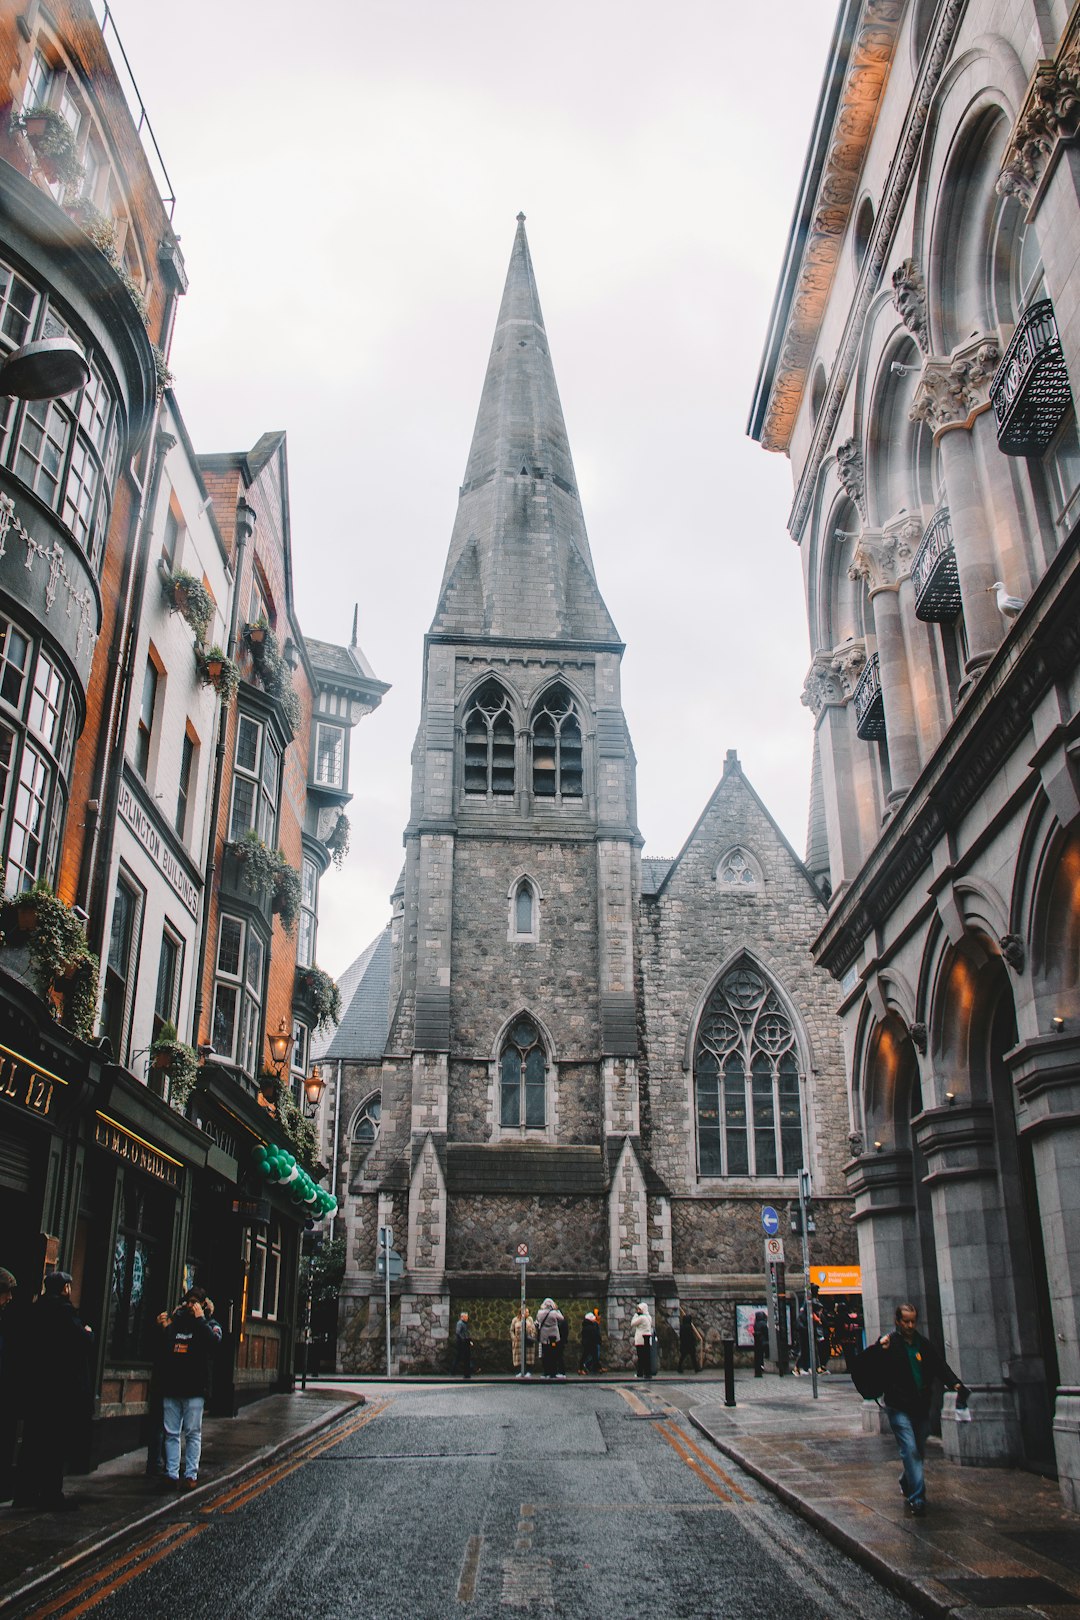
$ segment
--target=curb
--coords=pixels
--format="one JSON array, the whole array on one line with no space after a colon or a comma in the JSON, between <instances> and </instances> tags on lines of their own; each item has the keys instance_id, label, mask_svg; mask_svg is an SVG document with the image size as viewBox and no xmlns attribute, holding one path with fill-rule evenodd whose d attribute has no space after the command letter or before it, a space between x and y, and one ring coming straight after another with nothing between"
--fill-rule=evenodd
<instances>
[{"instance_id":1,"label":"curb","mask_svg":"<svg viewBox=\"0 0 1080 1620\"><path fill-rule=\"evenodd\" d=\"M47 1571L32 1576L19 1587L0 1589L0 1614L10 1605L26 1598L55 1581L58 1576L76 1570L82 1565L108 1551L123 1540L175 1510L180 1502L198 1502L204 1491L215 1490L267 1464L278 1456L336 1422L366 1402L366 1397L359 1395L350 1399L344 1399L333 1413L312 1421L285 1439L264 1447L226 1473L209 1478L194 1491L162 1502L146 1513L112 1530L101 1539L51 1563Z\"/></svg>"},{"instance_id":2,"label":"curb","mask_svg":"<svg viewBox=\"0 0 1080 1620\"><path fill-rule=\"evenodd\" d=\"M845 1531L803 1498L769 1474L759 1465L741 1453L737 1445L721 1439L691 1411L687 1413L690 1423L721 1452L769 1490L828 1540L921 1613L935 1620L954 1620L959 1611L955 1604L944 1602L927 1588L920 1579L906 1575Z\"/></svg>"}]
</instances>

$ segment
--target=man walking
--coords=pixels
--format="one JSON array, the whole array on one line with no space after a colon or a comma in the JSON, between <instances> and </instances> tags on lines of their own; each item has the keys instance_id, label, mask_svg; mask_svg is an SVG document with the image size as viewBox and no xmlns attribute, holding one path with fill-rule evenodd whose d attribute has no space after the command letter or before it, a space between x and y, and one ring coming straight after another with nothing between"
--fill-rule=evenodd
<instances>
[{"instance_id":1,"label":"man walking","mask_svg":"<svg viewBox=\"0 0 1080 1620\"><path fill-rule=\"evenodd\" d=\"M197 1484L202 1445L202 1417L210 1379L211 1359L218 1346L219 1337L206 1319L206 1290L195 1287L188 1290L172 1318L163 1329L160 1384L163 1410L165 1479L169 1485L180 1486L181 1444L183 1439L183 1489L193 1490Z\"/></svg>"},{"instance_id":2,"label":"man walking","mask_svg":"<svg viewBox=\"0 0 1080 1620\"><path fill-rule=\"evenodd\" d=\"M471 1360L472 1348L468 1312L462 1310L455 1328L455 1372L461 1372L464 1381L471 1380Z\"/></svg>"},{"instance_id":3,"label":"man walking","mask_svg":"<svg viewBox=\"0 0 1080 1620\"><path fill-rule=\"evenodd\" d=\"M924 1453L929 1430L934 1382L942 1382L957 1393L959 1407L966 1406L969 1392L938 1350L917 1331L917 1310L911 1303L899 1305L895 1311L896 1332L882 1336L858 1358L860 1386L869 1374L881 1387L881 1398L904 1467L899 1484L912 1515L923 1516L926 1507Z\"/></svg>"},{"instance_id":4,"label":"man walking","mask_svg":"<svg viewBox=\"0 0 1080 1620\"><path fill-rule=\"evenodd\" d=\"M24 1423L15 1488L16 1509L42 1508L55 1512L78 1510L79 1501L63 1495L64 1466L70 1451L76 1450L90 1420L91 1400L90 1365L92 1332L78 1317L72 1298L72 1276L59 1270L45 1277L41 1294L30 1309L22 1358Z\"/></svg>"}]
</instances>

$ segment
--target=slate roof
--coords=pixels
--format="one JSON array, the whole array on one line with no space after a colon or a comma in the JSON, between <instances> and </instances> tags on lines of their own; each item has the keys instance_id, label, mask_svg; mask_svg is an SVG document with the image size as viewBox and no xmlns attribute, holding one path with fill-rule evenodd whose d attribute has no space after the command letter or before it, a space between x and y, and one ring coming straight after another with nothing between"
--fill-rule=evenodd
<instances>
[{"instance_id":1,"label":"slate roof","mask_svg":"<svg viewBox=\"0 0 1080 1620\"><path fill-rule=\"evenodd\" d=\"M447 1189L452 1192L514 1193L598 1196L606 1193L608 1183L607 1170L601 1148L561 1145L512 1143L494 1145L446 1144L445 1155Z\"/></svg>"},{"instance_id":2,"label":"slate roof","mask_svg":"<svg viewBox=\"0 0 1080 1620\"><path fill-rule=\"evenodd\" d=\"M641 861L641 891L643 895L656 894L674 863L674 858L643 857Z\"/></svg>"},{"instance_id":3,"label":"slate roof","mask_svg":"<svg viewBox=\"0 0 1080 1620\"><path fill-rule=\"evenodd\" d=\"M312 1038L312 1057L321 1060L376 1060L382 1057L389 1031L390 1009L391 929L389 924L337 980L344 1010L341 1022L332 1034Z\"/></svg>"},{"instance_id":4,"label":"slate roof","mask_svg":"<svg viewBox=\"0 0 1080 1620\"><path fill-rule=\"evenodd\" d=\"M365 680L375 680L374 673L359 646L348 647L327 642L305 635L305 644L315 669L353 681L359 677Z\"/></svg>"}]
</instances>

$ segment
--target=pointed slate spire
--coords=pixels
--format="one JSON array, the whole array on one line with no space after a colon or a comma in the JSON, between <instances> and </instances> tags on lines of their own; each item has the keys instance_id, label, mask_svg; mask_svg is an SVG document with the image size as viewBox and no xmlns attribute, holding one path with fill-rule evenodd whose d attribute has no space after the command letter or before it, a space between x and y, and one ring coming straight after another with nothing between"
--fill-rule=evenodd
<instances>
[{"instance_id":1,"label":"pointed slate spire","mask_svg":"<svg viewBox=\"0 0 1080 1620\"><path fill-rule=\"evenodd\" d=\"M465 474L433 631L534 639L619 642L618 635L598 591L526 235L524 214L520 214Z\"/></svg>"}]
</instances>

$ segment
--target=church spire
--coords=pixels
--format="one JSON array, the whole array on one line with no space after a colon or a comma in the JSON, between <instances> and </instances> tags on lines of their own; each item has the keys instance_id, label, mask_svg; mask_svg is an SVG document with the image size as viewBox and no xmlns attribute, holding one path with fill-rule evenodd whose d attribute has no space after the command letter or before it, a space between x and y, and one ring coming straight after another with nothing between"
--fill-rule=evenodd
<instances>
[{"instance_id":1,"label":"church spire","mask_svg":"<svg viewBox=\"0 0 1080 1620\"><path fill-rule=\"evenodd\" d=\"M525 214L520 214L466 469L433 632L535 639L619 642L597 586L525 230Z\"/></svg>"}]
</instances>

